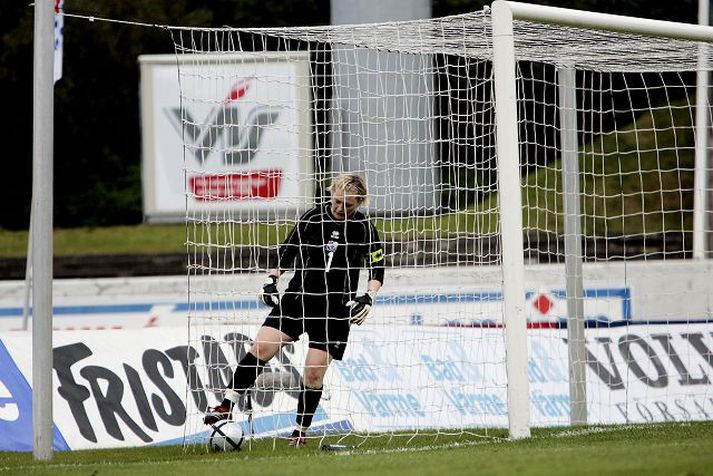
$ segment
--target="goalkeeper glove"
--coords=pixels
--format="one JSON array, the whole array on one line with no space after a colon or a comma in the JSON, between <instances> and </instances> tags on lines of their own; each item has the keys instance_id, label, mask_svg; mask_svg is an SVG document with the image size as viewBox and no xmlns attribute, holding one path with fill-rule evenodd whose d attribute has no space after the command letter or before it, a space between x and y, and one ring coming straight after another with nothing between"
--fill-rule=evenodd
<instances>
[{"instance_id":1,"label":"goalkeeper glove","mask_svg":"<svg viewBox=\"0 0 713 476\"><path fill-rule=\"evenodd\" d=\"M279 305L279 293L277 287L278 278L273 275L269 275L267 279L263 284L262 288L258 294L258 299L265 304L273 307Z\"/></svg>"},{"instance_id":2,"label":"goalkeeper glove","mask_svg":"<svg viewBox=\"0 0 713 476\"><path fill-rule=\"evenodd\" d=\"M373 304L373 300L375 296L375 292L369 291L368 292L348 302L347 305L349 307L350 317L350 323L360 325L364 322L370 311Z\"/></svg>"}]
</instances>

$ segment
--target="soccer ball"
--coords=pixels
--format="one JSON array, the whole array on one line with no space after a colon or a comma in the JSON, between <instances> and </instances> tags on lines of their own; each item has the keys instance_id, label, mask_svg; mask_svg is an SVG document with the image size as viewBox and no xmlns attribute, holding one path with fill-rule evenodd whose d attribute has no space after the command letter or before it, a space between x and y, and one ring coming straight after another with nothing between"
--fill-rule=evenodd
<instances>
[{"instance_id":1,"label":"soccer ball","mask_svg":"<svg viewBox=\"0 0 713 476\"><path fill-rule=\"evenodd\" d=\"M208 443L209 447L216 451L235 451L240 450L244 440L244 433L240 424L236 423L236 422L224 420L215 424L211 428Z\"/></svg>"}]
</instances>

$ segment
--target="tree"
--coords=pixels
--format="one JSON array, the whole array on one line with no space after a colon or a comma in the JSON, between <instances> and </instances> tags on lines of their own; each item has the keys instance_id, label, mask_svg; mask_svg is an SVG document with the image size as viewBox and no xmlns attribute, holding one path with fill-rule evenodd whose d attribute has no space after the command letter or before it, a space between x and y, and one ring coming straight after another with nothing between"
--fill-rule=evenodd
<instances>
[{"instance_id":1,"label":"tree","mask_svg":"<svg viewBox=\"0 0 713 476\"><path fill-rule=\"evenodd\" d=\"M141 142L138 89L139 81L137 55L174 52L168 30L66 17L65 32L64 78L55 87L55 226L62 227L139 223L142 218L140 170ZM3 94L5 151L2 173L0 228L23 229L28 227L31 195L32 71L33 8L25 2L0 2L0 29L3 33L0 54L0 90ZM93 2L86 0L67 0L67 12L130 21L177 25L256 27L328 24L330 0L173 0ZM652 3L639 0L624 2L613 0L572 0L546 3L558 6L688 22L696 22L697 8L693 1ZM467 0L433 0L433 16L439 16L480 10L490 2Z\"/></svg>"},{"instance_id":2,"label":"tree","mask_svg":"<svg viewBox=\"0 0 713 476\"><path fill-rule=\"evenodd\" d=\"M137 57L142 54L173 53L173 46L169 30L67 17L65 21L64 76L55 86L55 227L91 226L138 223L142 218L140 166L141 154L141 131L139 109L139 73ZM31 195L33 7L17 2L3 2L0 8L3 47L0 53L0 90L4 93L6 156L0 199L5 206L0 216L0 228L24 229L28 227ZM125 0L114 2L93 2L86 0L68 0L67 12L98 17L166 25L209 26L240 23L244 26L281 25L297 22L328 22L328 0L306 0L294 2L241 0L237 1L216 0L199 2L191 0Z\"/></svg>"}]
</instances>

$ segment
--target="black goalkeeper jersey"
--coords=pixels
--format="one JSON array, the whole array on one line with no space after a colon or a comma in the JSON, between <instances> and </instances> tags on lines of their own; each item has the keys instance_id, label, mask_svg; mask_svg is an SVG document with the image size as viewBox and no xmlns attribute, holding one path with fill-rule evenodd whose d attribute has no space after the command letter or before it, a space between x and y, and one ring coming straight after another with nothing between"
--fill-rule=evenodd
<instances>
[{"instance_id":1,"label":"black goalkeeper jersey","mask_svg":"<svg viewBox=\"0 0 713 476\"><path fill-rule=\"evenodd\" d=\"M352 299L357 291L360 270L365 267L369 270L369 279L376 279L383 283L384 275L384 257L383 248L377 230L364 214L358 211L347 220L334 218L331 213L330 204L313 208L303 215L280 247L278 264L281 271L295 268L294 277L290 280L286 293L302 293L308 296L323 296L333 302L337 301L343 304Z\"/></svg>"}]
</instances>

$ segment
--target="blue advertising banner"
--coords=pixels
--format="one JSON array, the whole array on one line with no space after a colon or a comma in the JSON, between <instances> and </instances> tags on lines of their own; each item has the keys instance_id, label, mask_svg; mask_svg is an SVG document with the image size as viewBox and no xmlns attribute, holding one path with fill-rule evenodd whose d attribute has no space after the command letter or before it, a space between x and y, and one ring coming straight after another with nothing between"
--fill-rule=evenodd
<instances>
[{"instance_id":1,"label":"blue advertising banner","mask_svg":"<svg viewBox=\"0 0 713 476\"><path fill-rule=\"evenodd\" d=\"M0 451L31 451L33 447L32 391L29 384L9 354L2 341L0 341ZM54 450L66 450L70 449L59 430L54 425Z\"/></svg>"}]
</instances>

